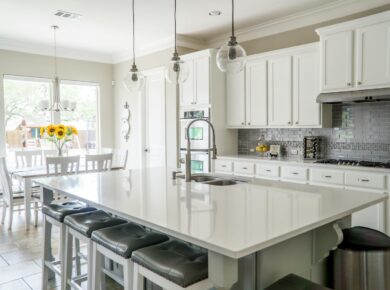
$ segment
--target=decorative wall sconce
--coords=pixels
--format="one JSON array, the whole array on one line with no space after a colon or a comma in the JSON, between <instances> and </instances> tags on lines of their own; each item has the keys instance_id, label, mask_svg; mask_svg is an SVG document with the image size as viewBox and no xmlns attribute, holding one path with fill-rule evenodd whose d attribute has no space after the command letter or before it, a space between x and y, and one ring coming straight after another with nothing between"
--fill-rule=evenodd
<instances>
[{"instance_id":1,"label":"decorative wall sconce","mask_svg":"<svg viewBox=\"0 0 390 290\"><path fill-rule=\"evenodd\" d=\"M131 126L130 122L131 120L131 113L129 105L127 101L124 106L122 121L122 133L124 138L127 143L129 139L130 138Z\"/></svg>"}]
</instances>

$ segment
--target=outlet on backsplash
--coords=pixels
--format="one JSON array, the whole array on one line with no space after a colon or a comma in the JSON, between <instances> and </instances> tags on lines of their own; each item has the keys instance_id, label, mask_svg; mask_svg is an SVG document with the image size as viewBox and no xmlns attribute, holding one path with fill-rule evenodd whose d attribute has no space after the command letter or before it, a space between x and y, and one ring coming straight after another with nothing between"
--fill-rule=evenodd
<instances>
[{"instance_id":1,"label":"outlet on backsplash","mask_svg":"<svg viewBox=\"0 0 390 290\"><path fill-rule=\"evenodd\" d=\"M294 148L290 149L290 154L293 155L298 155L299 151L297 150L299 149Z\"/></svg>"}]
</instances>

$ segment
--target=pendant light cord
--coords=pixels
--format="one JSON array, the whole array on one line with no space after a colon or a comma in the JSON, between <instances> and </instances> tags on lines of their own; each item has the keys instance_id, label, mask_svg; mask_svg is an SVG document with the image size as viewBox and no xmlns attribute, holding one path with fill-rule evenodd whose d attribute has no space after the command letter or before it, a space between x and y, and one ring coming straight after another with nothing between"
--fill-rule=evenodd
<instances>
[{"instance_id":1,"label":"pendant light cord","mask_svg":"<svg viewBox=\"0 0 390 290\"><path fill-rule=\"evenodd\" d=\"M174 3L174 31L175 35L174 40L175 49L175 53L177 53L177 0L175 0Z\"/></svg>"},{"instance_id":2,"label":"pendant light cord","mask_svg":"<svg viewBox=\"0 0 390 290\"><path fill-rule=\"evenodd\" d=\"M58 28L58 26L53 26L54 34L54 76L57 77L57 42L56 31Z\"/></svg>"},{"instance_id":3,"label":"pendant light cord","mask_svg":"<svg viewBox=\"0 0 390 290\"><path fill-rule=\"evenodd\" d=\"M234 0L232 0L232 35L234 38L235 34L235 30L234 19L234 12L235 8L234 4Z\"/></svg>"},{"instance_id":4,"label":"pendant light cord","mask_svg":"<svg viewBox=\"0 0 390 290\"><path fill-rule=\"evenodd\" d=\"M133 65L135 65L135 0L132 0L132 10L133 24L133 28L132 26L133 32Z\"/></svg>"}]
</instances>

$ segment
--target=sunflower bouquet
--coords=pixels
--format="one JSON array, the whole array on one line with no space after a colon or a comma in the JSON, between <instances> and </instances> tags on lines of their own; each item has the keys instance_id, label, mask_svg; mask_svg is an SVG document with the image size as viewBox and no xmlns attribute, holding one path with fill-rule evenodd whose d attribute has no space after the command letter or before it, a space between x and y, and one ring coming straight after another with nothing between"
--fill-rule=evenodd
<instances>
[{"instance_id":1,"label":"sunflower bouquet","mask_svg":"<svg viewBox=\"0 0 390 290\"><path fill-rule=\"evenodd\" d=\"M75 127L71 126L67 126L60 124L57 125L51 124L46 127L41 127L40 130L40 134L41 138L43 138L55 144L56 147L58 151L58 155L62 157L62 151L65 144L69 142L72 142L74 137L78 135L78 131Z\"/></svg>"}]
</instances>

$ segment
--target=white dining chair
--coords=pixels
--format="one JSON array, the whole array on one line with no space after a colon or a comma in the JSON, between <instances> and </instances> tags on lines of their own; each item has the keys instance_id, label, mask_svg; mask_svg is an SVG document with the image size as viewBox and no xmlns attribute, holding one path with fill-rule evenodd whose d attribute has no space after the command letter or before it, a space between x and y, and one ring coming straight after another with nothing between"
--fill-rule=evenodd
<instances>
[{"instance_id":1,"label":"white dining chair","mask_svg":"<svg viewBox=\"0 0 390 290\"><path fill-rule=\"evenodd\" d=\"M3 209L1 223L4 224L7 212L7 207L9 210L9 220L8 229L10 230L12 229L13 215L14 211L20 211L26 209L19 207L24 204L24 193L19 192L15 193L12 186L11 176L10 175L7 168L6 157L0 157L0 179L3 191ZM38 213L39 207L35 206L40 200L40 196L33 193L32 198L32 202L34 202L35 220L35 225L37 225ZM15 206L18 206L18 209L15 209Z\"/></svg>"},{"instance_id":2,"label":"white dining chair","mask_svg":"<svg viewBox=\"0 0 390 290\"><path fill-rule=\"evenodd\" d=\"M111 170L113 154L112 153L109 153L105 154L87 154L85 157L85 170L88 172L95 172L106 171Z\"/></svg>"},{"instance_id":3,"label":"white dining chair","mask_svg":"<svg viewBox=\"0 0 390 290\"><path fill-rule=\"evenodd\" d=\"M117 148L102 148L102 152L105 153L111 153L113 154L112 163L112 169L125 169L127 164L128 156L128 151L127 149Z\"/></svg>"},{"instance_id":4,"label":"white dining chair","mask_svg":"<svg viewBox=\"0 0 390 290\"><path fill-rule=\"evenodd\" d=\"M39 150L29 150L15 151L15 158L16 166L17 168L34 167L42 166L43 164L42 152L39 148Z\"/></svg>"},{"instance_id":5,"label":"white dining chair","mask_svg":"<svg viewBox=\"0 0 390 290\"><path fill-rule=\"evenodd\" d=\"M57 157L49 156L47 157L46 158L46 171L47 175L59 175L76 174L79 172L80 160L80 156L73 156Z\"/></svg>"}]
</instances>

